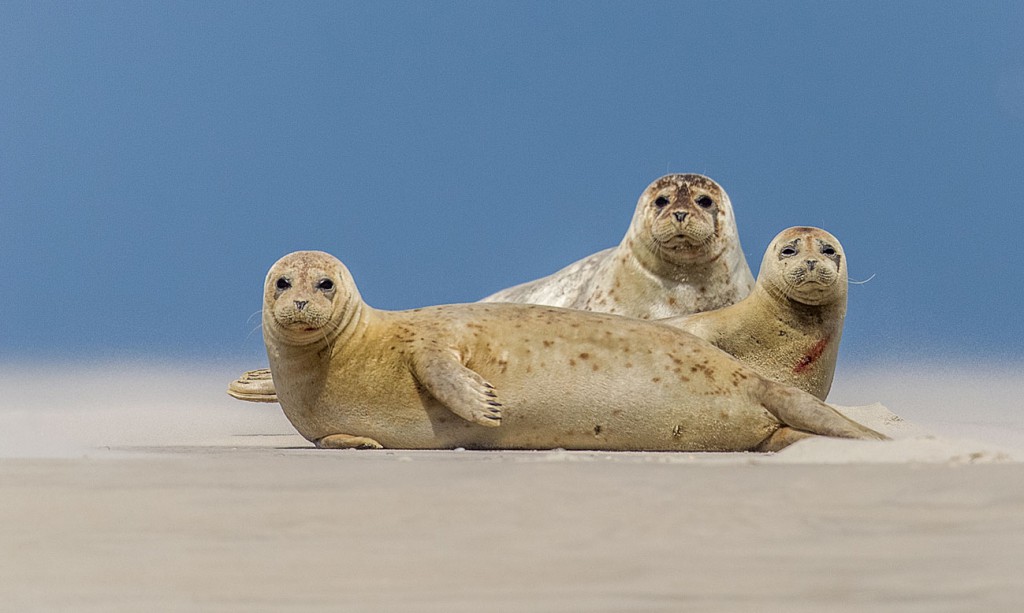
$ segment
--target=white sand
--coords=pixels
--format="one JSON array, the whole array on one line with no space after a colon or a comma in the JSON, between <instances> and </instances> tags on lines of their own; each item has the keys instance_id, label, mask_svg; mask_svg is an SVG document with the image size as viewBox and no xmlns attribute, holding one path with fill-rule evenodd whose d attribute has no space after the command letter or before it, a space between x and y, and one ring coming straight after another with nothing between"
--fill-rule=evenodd
<instances>
[{"instance_id":1,"label":"white sand","mask_svg":"<svg viewBox=\"0 0 1024 613\"><path fill-rule=\"evenodd\" d=\"M775 455L654 453L317 451L295 434L276 406L235 402L222 392L237 367L214 366L200 371L114 367L65 370L6 366L0 378L0 610L140 611L145 610L685 611L1015 611L1024 600L1024 418L1018 410L1024 386L1012 368L975 373L928 368L845 373L832 396L840 403L865 405L881 400L905 418L901 421L879 405L845 408L852 417L895 436L892 442L808 440ZM173 391L162 381L188 381L187 391Z\"/></svg>"}]
</instances>

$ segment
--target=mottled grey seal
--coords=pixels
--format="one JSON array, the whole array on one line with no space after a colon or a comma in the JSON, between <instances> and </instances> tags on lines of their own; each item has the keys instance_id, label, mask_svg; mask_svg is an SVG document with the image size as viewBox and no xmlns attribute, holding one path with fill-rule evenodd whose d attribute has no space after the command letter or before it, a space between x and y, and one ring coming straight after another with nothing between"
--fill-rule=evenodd
<instances>
[{"instance_id":1,"label":"mottled grey seal","mask_svg":"<svg viewBox=\"0 0 1024 613\"><path fill-rule=\"evenodd\" d=\"M848 276L844 250L836 237L822 229L810 227L791 227L781 232L773 239L765 253L753 293L738 303L713 311L663 320L710 342L770 379L800 388L824 400L827 396L832 384L847 305Z\"/></svg>"},{"instance_id":2,"label":"mottled grey seal","mask_svg":"<svg viewBox=\"0 0 1024 613\"><path fill-rule=\"evenodd\" d=\"M885 437L846 418L806 392L770 381L703 340L664 324L602 314L533 305L501 304L446 305L405 311L379 311L364 303L346 266L324 252L307 251L289 254L273 265L266 278L263 311L263 333L279 401L288 419L300 434L320 447L454 448L732 451L779 448L811 434L856 438Z\"/></svg>"},{"instance_id":3,"label":"mottled grey seal","mask_svg":"<svg viewBox=\"0 0 1024 613\"><path fill-rule=\"evenodd\" d=\"M735 303L750 293L754 281L741 248L731 203L724 189L710 178L696 174L670 174L657 179L644 190L639 199L629 229L619 245L584 258L549 276L503 290L484 298L481 302L506 302L538 304L618 314L643 319L657 319L716 309Z\"/></svg>"}]
</instances>

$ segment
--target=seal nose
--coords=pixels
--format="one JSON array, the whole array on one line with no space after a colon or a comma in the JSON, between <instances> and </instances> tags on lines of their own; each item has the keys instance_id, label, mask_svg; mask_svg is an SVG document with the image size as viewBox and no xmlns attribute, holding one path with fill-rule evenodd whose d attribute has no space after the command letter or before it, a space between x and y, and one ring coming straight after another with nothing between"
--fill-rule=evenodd
<instances>
[{"instance_id":1,"label":"seal nose","mask_svg":"<svg viewBox=\"0 0 1024 613\"><path fill-rule=\"evenodd\" d=\"M817 262L817 260L807 260L806 263L807 267L809 271L813 271Z\"/></svg>"},{"instance_id":2,"label":"seal nose","mask_svg":"<svg viewBox=\"0 0 1024 613\"><path fill-rule=\"evenodd\" d=\"M674 211L673 215L677 222L681 222L685 220L687 213L683 211Z\"/></svg>"},{"instance_id":3,"label":"seal nose","mask_svg":"<svg viewBox=\"0 0 1024 613\"><path fill-rule=\"evenodd\" d=\"M294 301L294 303L296 310L301 311L305 308L308 303L308 301Z\"/></svg>"}]
</instances>

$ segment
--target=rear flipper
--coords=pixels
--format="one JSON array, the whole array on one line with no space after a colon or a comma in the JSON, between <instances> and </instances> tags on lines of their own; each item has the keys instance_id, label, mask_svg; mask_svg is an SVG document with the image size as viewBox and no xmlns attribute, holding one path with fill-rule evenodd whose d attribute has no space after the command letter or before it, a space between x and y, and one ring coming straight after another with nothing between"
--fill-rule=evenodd
<instances>
[{"instance_id":1,"label":"rear flipper","mask_svg":"<svg viewBox=\"0 0 1024 613\"><path fill-rule=\"evenodd\" d=\"M246 372L238 379L229 385L227 392L230 396L240 400L254 402L278 402L278 400L270 369L260 369Z\"/></svg>"},{"instance_id":2,"label":"rear flipper","mask_svg":"<svg viewBox=\"0 0 1024 613\"><path fill-rule=\"evenodd\" d=\"M760 391L760 400L763 406L781 422L793 429L815 434L834 437L875 440L888 440L888 437L851 420L810 394L796 388L783 385L763 379Z\"/></svg>"}]
</instances>

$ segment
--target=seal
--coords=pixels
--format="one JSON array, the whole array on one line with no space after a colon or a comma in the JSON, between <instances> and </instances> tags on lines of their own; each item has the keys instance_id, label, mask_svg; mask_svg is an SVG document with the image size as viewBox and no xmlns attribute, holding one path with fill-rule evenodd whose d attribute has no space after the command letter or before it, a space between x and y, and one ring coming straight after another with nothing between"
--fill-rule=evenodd
<instances>
[{"instance_id":1,"label":"seal","mask_svg":"<svg viewBox=\"0 0 1024 613\"><path fill-rule=\"evenodd\" d=\"M848 280L844 249L836 237L823 229L811 227L791 227L779 233L771 242L765 253L753 292L742 301L718 310L663 320L668 323L709 341L767 378L802 389L824 401L832 384L847 305Z\"/></svg>"},{"instance_id":2,"label":"seal","mask_svg":"<svg viewBox=\"0 0 1024 613\"><path fill-rule=\"evenodd\" d=\"M273 265L264 281L263 333L277 395L287 418L302 436L323 448L368 447L407 448L660 450L699 451L774 450L811 435L880 439L885 437L845 417L806 392L765 379L709 343L666 324L536 305L480 304L445 305L404 311L382 311L365 304L347 268L331 255L313 250L289 254Z\"/></svg>"},{"instance_id":3,"label":"seal","mask_svg":"<svg viewBox=\"0 0 1024 613\"><path fill-rule=\"evenodd\" d=\"M546 277L502 290L485 298L481 302L530 303L617 314L642 319L658 319L717 309L735 303L750 293L754 280L742 251L730 199L723 188L710 178L696 174L670 174L653 181L640 196L629 229L619 245L584 258Z\"/></svg>"}]
</instances>

